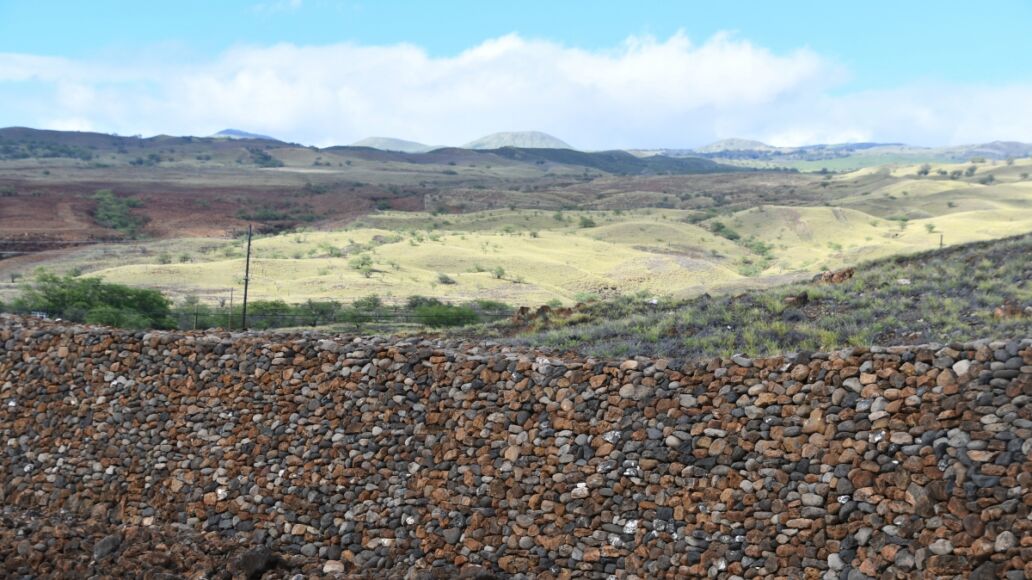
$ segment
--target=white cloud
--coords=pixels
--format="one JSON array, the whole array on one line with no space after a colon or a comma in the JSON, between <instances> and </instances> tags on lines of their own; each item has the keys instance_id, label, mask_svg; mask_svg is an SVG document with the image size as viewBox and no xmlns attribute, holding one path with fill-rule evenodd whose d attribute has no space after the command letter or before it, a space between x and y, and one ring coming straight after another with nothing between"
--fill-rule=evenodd
<instances>
[{"instance_id":1,"label":"white cloud","mask_svg":"<svg viewBox=\"0 0 1032 580\"><path fill-rule=\"evenodd\" d=\"M533 129L547 131L583 148L638 146L686 147L725 137L757 138L778 144L872 140L939 144L1004 139L1032 139L1032 85L998 87L913 85L875 92L841 92L849 71L806 48L779 54L734 36L719 34L698 45L680 33L666 39L632 37L611 49L590 51L512 34L484 42L452 57L435 57L414 45L368 46L346 43L321 46L239 46L196 66L167 62L92 62L19 54L0 54L0 125L14 124L56 128L72 126L130 134L139 133L207 134L229 126L319 145L347 143L369 135L387 135L437 144L459 144L493 131ZM266 2L288 8L301 2Z\"/></svg>"}]
</instances>

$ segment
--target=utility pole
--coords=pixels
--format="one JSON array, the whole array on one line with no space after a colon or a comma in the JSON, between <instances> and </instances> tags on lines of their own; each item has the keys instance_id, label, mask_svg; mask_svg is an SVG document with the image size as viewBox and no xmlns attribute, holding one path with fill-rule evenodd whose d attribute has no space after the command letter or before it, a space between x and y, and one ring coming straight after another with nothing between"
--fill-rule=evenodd
<instances>
[{"instance_id":1,"label":"utility pole","mask_svg":"<svg viewBox=\"0 0 1032 580\"><path fill-rule=\"evenodd\" d=\"M243 303L242 312L242 324L241 329L246 330L247 328L247 306L249 282L249 276L251 252L252 231L252 227L249 223L248 230L247 247L245 271Z\"/></svg>"},{"instance_id":2,"label":"utility pole","mask_svg":"<svg viewBox=\"0 0 1032 580\"><path fill-rule=\"evenodd\" d=\"M940 233L940 246L938 247L943 248L944 246L944 234L942 233Z\"/></svg>"}]
</instances>

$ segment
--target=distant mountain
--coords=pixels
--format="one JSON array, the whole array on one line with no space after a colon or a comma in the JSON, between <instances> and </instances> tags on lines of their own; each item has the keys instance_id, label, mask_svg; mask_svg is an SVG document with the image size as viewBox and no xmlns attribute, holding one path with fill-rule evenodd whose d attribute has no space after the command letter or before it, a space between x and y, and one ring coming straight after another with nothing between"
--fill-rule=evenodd
<instances>
[{"instance_id":1,"label":"distant mountain","mask_svg":"<svg viewBox=\"0 0 1032 580\"><path fill-rule=\"evenodd\" d=\"M1032 144L1010 141L994 141L989 143L943 148L947 155L955 159L963 160L975 157L983 157L995 159L1018 158L1032 156Z\"/></svg>"},{"instance_id":2,"label":"distant mountain","mask_svg":"<svg viewBox=\"0 0 1032 580\"><path fill-rule=\"evenodd\" d=\"M542 132L532 131L523 131L521 132L502 132L491 134L465 144L462 148L473 149L497 149L505 147L511 147L531 149L541 148L546 149L574 149L570 145L555 137Z\"/></svg>"},{"instance_id":3,"label":"distant mountain","mask_svg":"<svg viewBox=\"0 0 1032 580\"><path fill-rule=\"evenodd\" d=\"M231 128L229 129L225 129L211 136L217 138L240 139L252 139L278 141L280 141L272 137L260 134L257 134Z\"/></svg>"},{"instance_id":4,"label":"distant mountain","mask_svg":"<svg viewBox=\"0 0 1032 580\"><path fill-rule=\"evenodd\" d=\"M657 155L641 158L622 150L587 152L564 148L527 148L503 147L480 153L536 165L547 163L584 167L621 175L687 174L743 171L743 168L722 164L711 160L698 157L688 157L674 158L662 155Z\"/></svg>"},{"instance_id":5,"label":"distant mountain","mask_svg":"<svg viewBox=\"0 0 1032 580\"><path fill-rule=\"evenodd\" d=\"M693 150L700 153L716 153L724 151L741 151L745 150L758 151L768 151L776 149L776 147L754 140L730 138L717 141L706 146Z\"/></svg>"},{"instance_id":6,"label":"distant mountain","mask_svg":"<svg viewBox=\"0 0 1032 580\"><path fill-rule=\"evenodd\" d=\"M393 151L409 153L423 153L438 148L420 143L401 139L386 137L368 137L352 144L353 147L368 147L386 151Z\"/></svg>"},{"instance_id":7,"label":"distant mountain","mask_svg":"<svg viewBox=\"0 0 1032 580\"><path fill-rule=\"evenodd\" d=\"M772 146L758 141L742 139L725 139L706 146L693 149L646 149L631 151L638 156L665 155L671 157L700 157L723 161L761 162L776 166L786 166L802 162L806 163L839 160L839 167L859 167L898 163L906 164L930 162L962 162L977 158L999 160L1032 156L1032 144L1010 141L997 141L981 144L935 147L912 146L901 143L877 142L860 142L829 144L816 144L787 147Z\"/></svg>"}]
</instances>

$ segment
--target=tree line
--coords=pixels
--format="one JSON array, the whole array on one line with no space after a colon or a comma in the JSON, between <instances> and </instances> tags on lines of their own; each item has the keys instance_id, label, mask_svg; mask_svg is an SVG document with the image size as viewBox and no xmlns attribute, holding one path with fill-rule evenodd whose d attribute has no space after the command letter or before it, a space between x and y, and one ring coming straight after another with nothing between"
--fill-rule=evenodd
<instances>
[{"instance_id":1,"label":"tree line","mask_svg":"<svg viewBox=\"0 0 1032 580\"><path fill-rule=\"evenodd\" d=\"M189 297L176 306L161 291L108 283L99 278L38 272L32 281L23 284L19 295L9 304L0 303L0 310L28 315L32 314L75 322L135 329L205 329L209 328L240 329L243 323L243 304L217 306L203 303L197 297ZM340 324L359 326L374 323L409 323L435 328L462 326L486 322L510 316L512 308L504 303L482 300L461 304L452 304L435 298L412 296L402 305L387 305L378 296L368 296L348 304L330 300L314 300L293 304L278 300L249 301L247 308L247 329L262 329Z\"/></svg>"}]
</instances>

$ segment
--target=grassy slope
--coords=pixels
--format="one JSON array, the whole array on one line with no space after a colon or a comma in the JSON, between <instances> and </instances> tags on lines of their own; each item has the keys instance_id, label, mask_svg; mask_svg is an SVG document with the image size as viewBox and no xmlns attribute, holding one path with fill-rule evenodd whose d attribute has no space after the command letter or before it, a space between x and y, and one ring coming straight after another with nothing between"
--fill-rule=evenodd
<instances>
[{"instance_id":1,"label":"grassy slope","mask_svg":"<svg viewBox=\"0 0 1032 580\"><path fill-rule=\"evenodd\" d=\"M371 293L398 299L415 294L454 299L482 297L533 305L556 299L570 304L586 293L604 296L639 291L684 298L717 288L765 287L789 277L898 253L909 253L938 247L941 232L947 245L1032 231L1032 159L1013 163L980 163L974 176L952 180L937 174L965 168L970 164L932 164L930 177L917 176L920 165L873 168L832 176L746 173L691 176L607 177L587 182L488 189L441 183L430 199L493 199L495 205L533 206L543 200L553 207L610 208L671 203L687 209L656 209L562 212L558 221L553 210L497 210L437 216L419 212L378 212L364 217L346 228L262 238L257 241L253 296L299 302L313 297L348 301ZM177 297L195 293L213 299L242 289L243 247L238 239L178 239L129 245L67 250L39 258L57 272L78 269L120 282L157 287ZM337 150L273 149L289 166L248 173L247 178L292 190L278 180L317 176L329 169L312 165L317 158L333 161L339 171L381 183L414 181L445 168L458 175L438 173L440 179L513 179L544 171L534 164L483 165L483 152L431 153L422 165L399 162L406 156L344 147L349 159L336 159ZM315 213L346 202L329 193L300 198ZM27 275L34 264L21 267L1 264L0 301L16 292L6 280L12 272ZM367 252L376 264L368 278L348 266L351 258ZM707 230L718 220L744 237L735 244ZM183 169L169 174L184 180L206 178ZM450 157L466 155L456 166L444 165L436 156ZM223 153L229 162L240 149L233 143ZM581 216L595 220L597 227L579 228ZM458 284L438 284L440 272L451 276ZM143 175L165 174L154 168L135 168ZM500 265L507 273L501 280L490 275ZM978 182L990 174L996 180L988 186ZM146 200L144 210L159 203L153 197ZM160 255L169 254L172 263L161 264ZM910 218L906 225L892 219L903 216ZM405 195L409 188L389 186Z\"/></svg>"},{"instance_id":2,"label":"grassy slope","mask_svg":"<svg viewBox=\"0 0 1032 580\"><path fill-rule=\"evenodd\" d=\"M690 288L697 294L706 283L733 282L741 276L724 264L747 251L702 229L678 220L690 213L672 210L646 210L618 215L608 212L565 212L560 222L552 212L500 211L438 218L420 213L391 213L364 219L365 226L337 232L312 232L265 237L254 242L253 296L300 301L308 298L329 297L351 299L371 294L401 298L417 294L457 299L488 298L535 305L555 298L571 303L582 293L596 294L610 288L623 293L643 289L664 294ZM189 263L114 265L95 272L111 282L134 283L142 280L178 295L190 292L190 288L216 293L235 285L243 268L241 243L234 242L212 250ZM374 262L374 272L368 278L349 266L352 259L366 253ZM579 217L590 215L599 225L582 229ZM438 273L445 273L458 283L450 285L438 284ZM500 265L506 274L499 280L491 272Z\"/></svg>"},{"instance_id":3,"label":"grassy slope","mask_svg":"<svg viewBox=\"0 0 1032 580\"><path fill-rule=\"evenodd\" d=\"M454 299L489 298L519 304L538 304L554 299L571 304L587 293L604 296L641 291L684 298L720 287L755 287L773 284L789 275L839 267L867 259L936 248L942 232L948 245L1032 231L1032 182L1006 180L988 186L965 181L900 179L881 171L836 177L829 185L826 206L761 205L691 224L701 214L687 210L584 211L500 210L439 216L418 212L385 212L368 215L345 230L311 232L264 237L256 241L252 295L298 302L311 298L329 298L347 301L370 294L399 299L418 294ZM228 295L230 287L240 288L244 252L240 240L176 241L148 244L146 253L97 258L93 249L51 263L57 270L84 264L110 281L153 286L174 294ZM374 260L374 272L368 278L349 266L351 260L365 252ZM717 220L739 233L743 239L733 243L709 231ZM457 284L437 284L441 272L455 279ZM158 264L161 253L172 255L173 264ZM579 227L582 216L595 221L596 227ZM490 271L500 266L507 272L500 280ZM888 218L910 216L907 224ZM756 246L760 242L768 248L766 254ZM191 261L178 263L184 252Z\"/></svg>"},{"instance_id":4,"label":"grassy slope","mask_svg":"<svg viewBox=\"0 0 1032 580\"><path fill-rule=\"evenodd\" d=\"M515 341L577 351L596 356L650 355L678 358L725 355L740 352L755 356L785 351L825 349L845 345L859 346L952 341L982 338L1028 336L1032 331L1032 316L997 319L993 310L1008 301L1022 308L1032 306L1032 234L1007 239L975 243L903 257L896 257L860 264L853 279L838 285L793 284L731 297L703 297L682 303L665 302L656 306L630 298L594 305L587 313L575 314L565 327L524 334ZM809 301L801 307L787 305L784 299L806 293Z\"/></svg>"}]
</instances>

